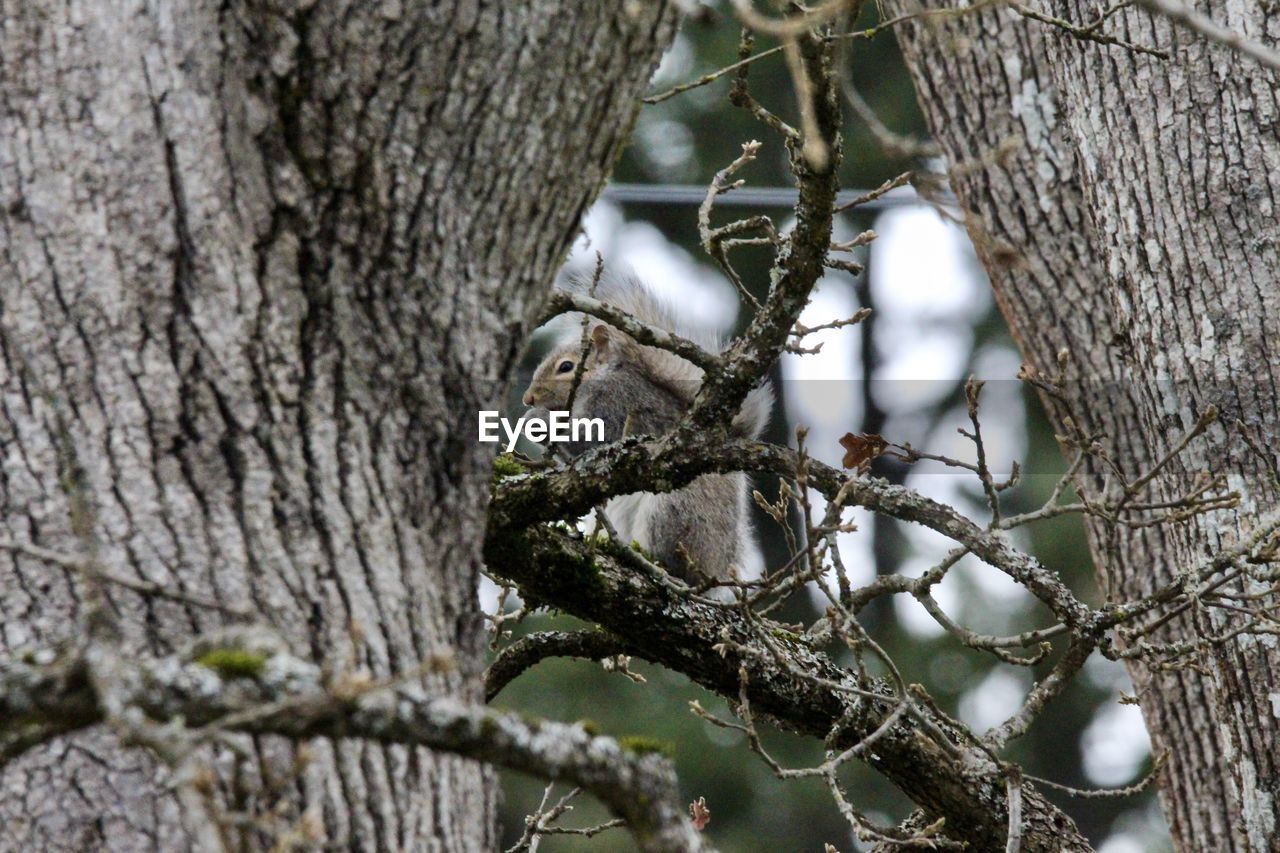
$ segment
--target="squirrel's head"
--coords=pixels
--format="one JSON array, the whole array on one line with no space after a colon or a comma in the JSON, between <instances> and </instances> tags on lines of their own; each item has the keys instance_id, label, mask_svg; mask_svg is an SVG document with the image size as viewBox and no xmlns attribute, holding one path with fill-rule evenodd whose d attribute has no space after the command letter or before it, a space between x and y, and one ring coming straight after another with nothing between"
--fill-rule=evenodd
<instances>
[{"instance_id":1,"label":"squirrel's head","mask_svg":"<svg viewBox=\"0 0 1280 853\"><path fill-rule=\"evenodd\" d=\"M584 352L580 340L574 339L551 351L538 366L522 397L525 405L553 411L567 409L571 388ZM624 360L631 349L637 345L630 337L616 329L603 323L596 323L589 330L586 364L580 382L600 378L612 366Z\"/></svg>"}]
</instances>

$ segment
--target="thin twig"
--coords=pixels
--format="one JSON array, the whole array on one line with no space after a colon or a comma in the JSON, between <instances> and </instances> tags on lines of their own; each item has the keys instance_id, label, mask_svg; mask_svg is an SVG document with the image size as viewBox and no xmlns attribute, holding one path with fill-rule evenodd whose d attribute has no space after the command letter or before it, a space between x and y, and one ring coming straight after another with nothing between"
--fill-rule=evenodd
<instances>
[{"instance_id":1,"label":"thin twig","mask_svg":"<svg viewBox=\"0 0 1280 853\"><path fill-rule=\"evenodd\" d=\"M1240 34L1221 26L1202 13L1175 0L1135 0L1136 4L1177 24L1195 32L1214 42L1253 59L1265 67L1280 70L1280 53L1246 38Z\"/></svg>"}]
</instances>

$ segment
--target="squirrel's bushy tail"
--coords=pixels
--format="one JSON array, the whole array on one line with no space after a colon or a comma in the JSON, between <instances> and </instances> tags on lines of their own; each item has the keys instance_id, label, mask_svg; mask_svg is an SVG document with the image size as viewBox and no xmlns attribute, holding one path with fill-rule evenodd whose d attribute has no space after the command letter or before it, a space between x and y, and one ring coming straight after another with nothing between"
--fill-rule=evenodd
<instances>
[{"instance_id":1,"label":"squirrel's bushy tail","mask_svg":"<svg viewBox=\"0 0 1280 853\"><path fill-rule=\"evenodd\" d=\"M657 292L634 274L622 271L606 271L596 280L592 274L574 274L561 281L557 286L572 293L586 295L626 312L642 322L679 335L714 353L722 352L723 342L713 330L680 313L672 301ZM654 376L673 387L684 388L690 397L702 379L702 370L688 361L672 353L652 347L644 347L645 357ZM732 431L749 438L758 438L767 425L773 408L774 394L770 383L766 381L748 394L738 415L732 421Z\"/></svg>"},{"instance_id":2,"label":"squirrel's bushy tail","mask_svg":"<svg viewBox=\"0 0 1280 853\"><path fill-rule=\"evenodd\" d=\"M747 395L737 416L733 419L732 426L733 430L747 438L755 439L760 437L768 424L774 404L774 395L772 384L767 380Z\"/></svg>"}]
</instances>

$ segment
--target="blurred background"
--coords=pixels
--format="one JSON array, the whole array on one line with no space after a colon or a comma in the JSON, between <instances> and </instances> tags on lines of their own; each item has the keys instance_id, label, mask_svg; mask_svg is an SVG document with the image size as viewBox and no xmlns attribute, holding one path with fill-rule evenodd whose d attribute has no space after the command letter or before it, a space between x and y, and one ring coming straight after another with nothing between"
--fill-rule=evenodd
<instances>
[{"instance_id":1,"label":"blurred background","mask_svg":"<svg viewBox=\"0 0 1280 853\"><path fill-rule=\"evenodd\" d=\"M869 321L807 338L804 345L823 344L818 355L785 356L774 375L780 398L766 440L794 445L796 427L807 426L810 453L837 465L843 452L836 440L846 432L878 432L893 442L971 460L974 448L956 429L968 425L962 384L970 374L984 380L982 423L993 470L1005 473L1016 459L1024 470L1021 485L1005 494L1007 512L1026 511L1044 502L1065 466L1037 398L1014 379L1021 363L964 231L938 210L909 193L839 219L837 240L873 228L880 236L858 259L867 269L859 276L830 271L801 320L809 326L849 317L862 306L874 309ZM753 188L791 188L785 152L778 137L727 100L732 75L643 109L609 190L588 214L569 265L591 270L598 251L608 265L629 268L704 322L730 336L748 320L734 289L698 245L697 206L704 186L754 138L764 142L758 160L738 174ZM730 717L726 703L671 672L633 662L643 686L586 661L551 660L523 675L499 694L493 705L567 721L592 720L604 734L654 737L669 744L687 801L703 796L713 816L706 832L725 851L822 851L825 842L842 851L861 849L820 781L779 781L738 734L704 724L688 710L692 699L722 717ZM1138 781L1151 767L1150 746L1138 708L1117 701L1132 688L1122 667L1097 657L1009 753L1029 773L1075 787L1119 787ZM895 659L907 680L923 683L942 707L981 733L1018 709L1034 675L1043 675L1052 661L1030 669L1000 664L948 637L912 598L900 596L866 610L868 629ZM979 563L962 562L934 592L950 617L982 633L1011 633L1048 624L1046 612L1004 575ZM852 42L841 64L849 84L890 131L927 144L926 130L894 39L889 33ZM949 542L931 531L859 513L857 532L842 536L842 555L854 581L868 582L878 573L919 574L945 554ZM1049 792L1103 853L1171 850L1153 791L1122 799L1077 799ZM721 11L718 22L686 24L651 85L654 94L737 61L738 31ZM866 190L919 165L847 102L841 187ZM1093 604L1098 593L1080 519L1064 517L1018 531L1015 538ZM925 462L909 467L882 456L872 472L944 501L984 524L988 513L977 479ZM854 806L880 822L894 823L909 814L910 802L870 770L850 764L841 776ZM503 776L503 848L515 843L542 796L543 783L515 774ZM795 122L796 110L783 60L779 54L751 65L750 90L768 108ZM822 744L770 730L765 745L786 767L821 763ZM625 830L612 830L594 838L546 836L543 851L635 850ZM735 266L758 298L766 292L770 256L763 248L738 250ZM756 519L761 563L779 567L788 557L780 530L761 513ZM713 223L766 212L782 230L790 227L788 205L761 208L717 207ZM810 623L822 610L817 597L799 595L779 615L782 621ZM603 809L584 797L561 825L586 826L609 818ZM574 625L568 617L538 613L514 627L514 635ZM548 341L536 336L524 367L531 372ZM481 592L486 611L497 607L497 590L488 584ZM691 203L672 187L700 186ZM758 482L765 495L776 495L777 483ZM876 24L870 7L858 28Z\"/></svg>"}]
</instances>

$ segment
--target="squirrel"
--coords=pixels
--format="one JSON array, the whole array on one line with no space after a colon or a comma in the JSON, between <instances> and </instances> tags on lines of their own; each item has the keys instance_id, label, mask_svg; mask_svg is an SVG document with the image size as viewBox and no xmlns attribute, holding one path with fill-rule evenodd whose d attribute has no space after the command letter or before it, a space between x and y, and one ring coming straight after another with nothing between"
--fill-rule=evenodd
<instances>
[{"instance_id":1,"label":"squirrel","mask_svg":"<svg viewBox=\"0 0 1280 853\"><path fill-rule=\"evenodd\" d=\"M661 434L673 427L688 409L701 385L703 369L668 351L640 344L622 331L598 319L588 317L580 332L559 341L537 367L522 399L533 415L569 409L572 417L601 418L605 444L629 435ZM680 490L659 494L644 492L615 497L605 506L605 514L624 542L638 544L681 579L694 580L696 572L720 580L731 579L750 550L752 534L748 519L747 475L736 472L727 474L704 474ZM613 273L591 279L573 278L556 285L568 292L589 295L649 325L681 336L714 353L723 349L718 337L678 316L674 306L633 275ZM774 395L767 381L750 392L729 428L735 435L757 439L768 423ZM586 338L586 361L570 408L570 393L584 353L583 334ZM561 444L574 458L591 447L587 442Z\"/></svg>"}]
</instances>

